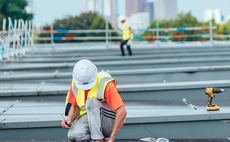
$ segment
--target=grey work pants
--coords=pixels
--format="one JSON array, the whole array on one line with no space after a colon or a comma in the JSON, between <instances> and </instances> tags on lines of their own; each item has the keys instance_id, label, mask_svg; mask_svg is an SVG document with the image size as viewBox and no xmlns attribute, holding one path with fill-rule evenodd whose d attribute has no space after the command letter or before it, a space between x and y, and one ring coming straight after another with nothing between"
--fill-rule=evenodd
<instances>
[{"instance_id":1,"label":"grey work pants","mask_svg":"<svg viewBox=\"0 0 230 142\"><path fill-rule=\"evenodd\" d=\"M72 141L81 142L87 142L97 140L102 140L109 137L112 131L115 119L116 113L113 111L111 109L107 103L108 102L100 102L99 100L95 99L88 99L86 103L86 108L87 114L84 115L75 121L72 126L69 130L68 135L68 139Z\"/></svg>"}]
</instances>

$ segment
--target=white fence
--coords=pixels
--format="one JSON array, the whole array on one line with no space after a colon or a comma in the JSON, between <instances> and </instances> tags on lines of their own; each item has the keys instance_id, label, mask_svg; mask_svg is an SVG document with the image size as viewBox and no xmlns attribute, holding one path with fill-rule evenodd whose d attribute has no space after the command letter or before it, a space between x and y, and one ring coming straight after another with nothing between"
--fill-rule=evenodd
<instances>
[{"instance_id":1,"label":"white fence","mask_svg":"<svg viewBox=\"0 0 230 142\"><path fill-rule=\"evenodd\" d=\"M15 18L14 23L12 21L10 17L8 17L8 32L6 29L6 19L3 19L3 25L2 30L0 33L1 34L0 41L1 46L0 55L0 61L5 60L9 60L14 57L20 56L24 57L26 54L27 53L33 50L36 52L36 49L33 41L34 31L33 24L31 20L29 21L25 21L21 19L16 20Z\"/></svg>"},{"instance_id":2,"label":"white fence","mask_svg":"<svg viewBox=\"0 0 230 142\"><path fill-rule=\"evenodd\" d=\"M134 35L133 38L135 41L132 43L139 43L137 44L147 43L159 45L165 44L165 45L174 43L177 44L182 44L194 42L201 43L207 43L211 45L215 45L215 39L220 38L229 38L229 41L226 42L230 43L230 35L219 35L213 34L213 30L217 29L217 27L216 26L212 26L212 22L210 21L208 27L189 27L167 28L159 28L159 25L157 21L156 28L152 29L138 29L138 32L149 32L151 36L144 36ZM39 37L35 38L35 40L42 41L42 40L51 41L53 47L55 41L75 40L73 41L84 40L89 40L86 42L90 42L90 40L97 40L101 42L106 44L107 48L110 44L119 44L119 40L121 40L123 36L112 36L111 32L112 33L116 32L120 32L119 31L112 29L108 29L108 25L106 23L105 29L85 30L54 30L52 24L50 30L44 30L34 31L38 34L50 33L45 37ZM203 34L178 35L160 35L160 32L165 31L163 32L176 31L197 31L199 30L204 30ZM104 33L104 35L100 36L81 36L69 37L71 36L65 37L58 37L53 34L58 34L61 33L67 34L72 33ZM187 38L189 37L196 37L200 39L196 41L194 41L172 42L172 39ZM203 37L203 40L199 40L202 39ZM95 43L97 42L92 42Z\"/></svg>"}]
</instances>

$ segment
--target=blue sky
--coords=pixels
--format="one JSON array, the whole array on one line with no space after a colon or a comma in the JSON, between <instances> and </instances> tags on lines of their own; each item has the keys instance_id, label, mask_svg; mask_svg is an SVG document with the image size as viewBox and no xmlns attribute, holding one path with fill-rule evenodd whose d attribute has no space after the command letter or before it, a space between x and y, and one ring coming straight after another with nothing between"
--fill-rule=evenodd
<instances>
[{"instance_id":1,"label":"blue sky","mask_svg":"<svg viewBox=\"0 0 230 142\"><path fill-rule=\"evenodd\" d=\"M59 18L63 18L66 15L73 15L71 16L79 15L81 10L81 0L33 0L33 7L32 7L35 18L34 21L36 26L39 26L52 23L55 19ZM229 15L230 15L230 0L177 0L177 9L178 13L181 12L191 12L193 16L195 16L198 20L203 21L203 11L206 9L212 9L221 8L224 16ZM120 7L121 11L125 11L125 6L122 4L120 4L119 9ZM122 2L125 0L118 0ZM153 0L147 0L150 1L155 1Z\"/></svg>"}]
</instances>

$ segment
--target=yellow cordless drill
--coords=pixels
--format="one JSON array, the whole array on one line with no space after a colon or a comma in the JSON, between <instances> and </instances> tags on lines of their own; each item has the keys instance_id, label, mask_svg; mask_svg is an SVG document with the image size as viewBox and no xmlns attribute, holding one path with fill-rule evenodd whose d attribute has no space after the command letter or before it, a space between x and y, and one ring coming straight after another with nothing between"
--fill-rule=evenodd
<instances>
[{"instance_id":1,"label":"yellow cordless drill","mask_svg":"<svg viewBox=\"0 0 230 142\"><path fill-rule=\"evenodd\" d=\"M212 98L214 98L217 92L218 93L223 93L224 91L224 89L218 88L206 88L205 90L205 94L207 94L209 96L208 99L207 111L218 111L219 109L219 107L217 105L213 104L212 103Z\"/></svg>"}]
</instances>

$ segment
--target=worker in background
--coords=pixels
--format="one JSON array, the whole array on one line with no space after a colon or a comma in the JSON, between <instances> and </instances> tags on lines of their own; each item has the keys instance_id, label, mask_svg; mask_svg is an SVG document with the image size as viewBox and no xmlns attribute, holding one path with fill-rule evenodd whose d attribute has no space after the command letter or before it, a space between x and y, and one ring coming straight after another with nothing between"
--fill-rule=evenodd
<instances>
[{"instance_id":1,"label":"worker in background","mask_svg":"<svg viewBox=\"0 0 230 142\"><path fill-rule=\"evenodd\" d=\"M76 63L73 69L72 75L73 79L68 93L66 99L66 110L65 115L69 117L62 121L61 124L63 128L69 129L68 134L68 139L72 141L83 142L93 141L96 142L113 142L115 139L118 133L123 126L125 119L127 113L122 99L119 94L116 87L116 80L109 75L109 74L105 72L101 73L97 73L97 67L90 61L86 59L82 59ZM73 122L72 126L69 125Z\"/></svg>"},{"instance_id":2,"label":"worker in background","mask_svg":"<svg viewBox=\"0 0 230 142\"><path fill-rule=\"evenodd\" d=\"M131 28L129 24L126 20L125 16L124 15L120 15L118 19L123 25L123 28L122 29L118 28L118 29L122 31L123 37L122 36L123 40L121 41L120 48L122 57L123 56L125 56L124 50L123 46L126 44L128 52L130 56L132 55L131 46L130 48L132 37L133 39L133 36Z\"/></svg>"}]
</instances>

